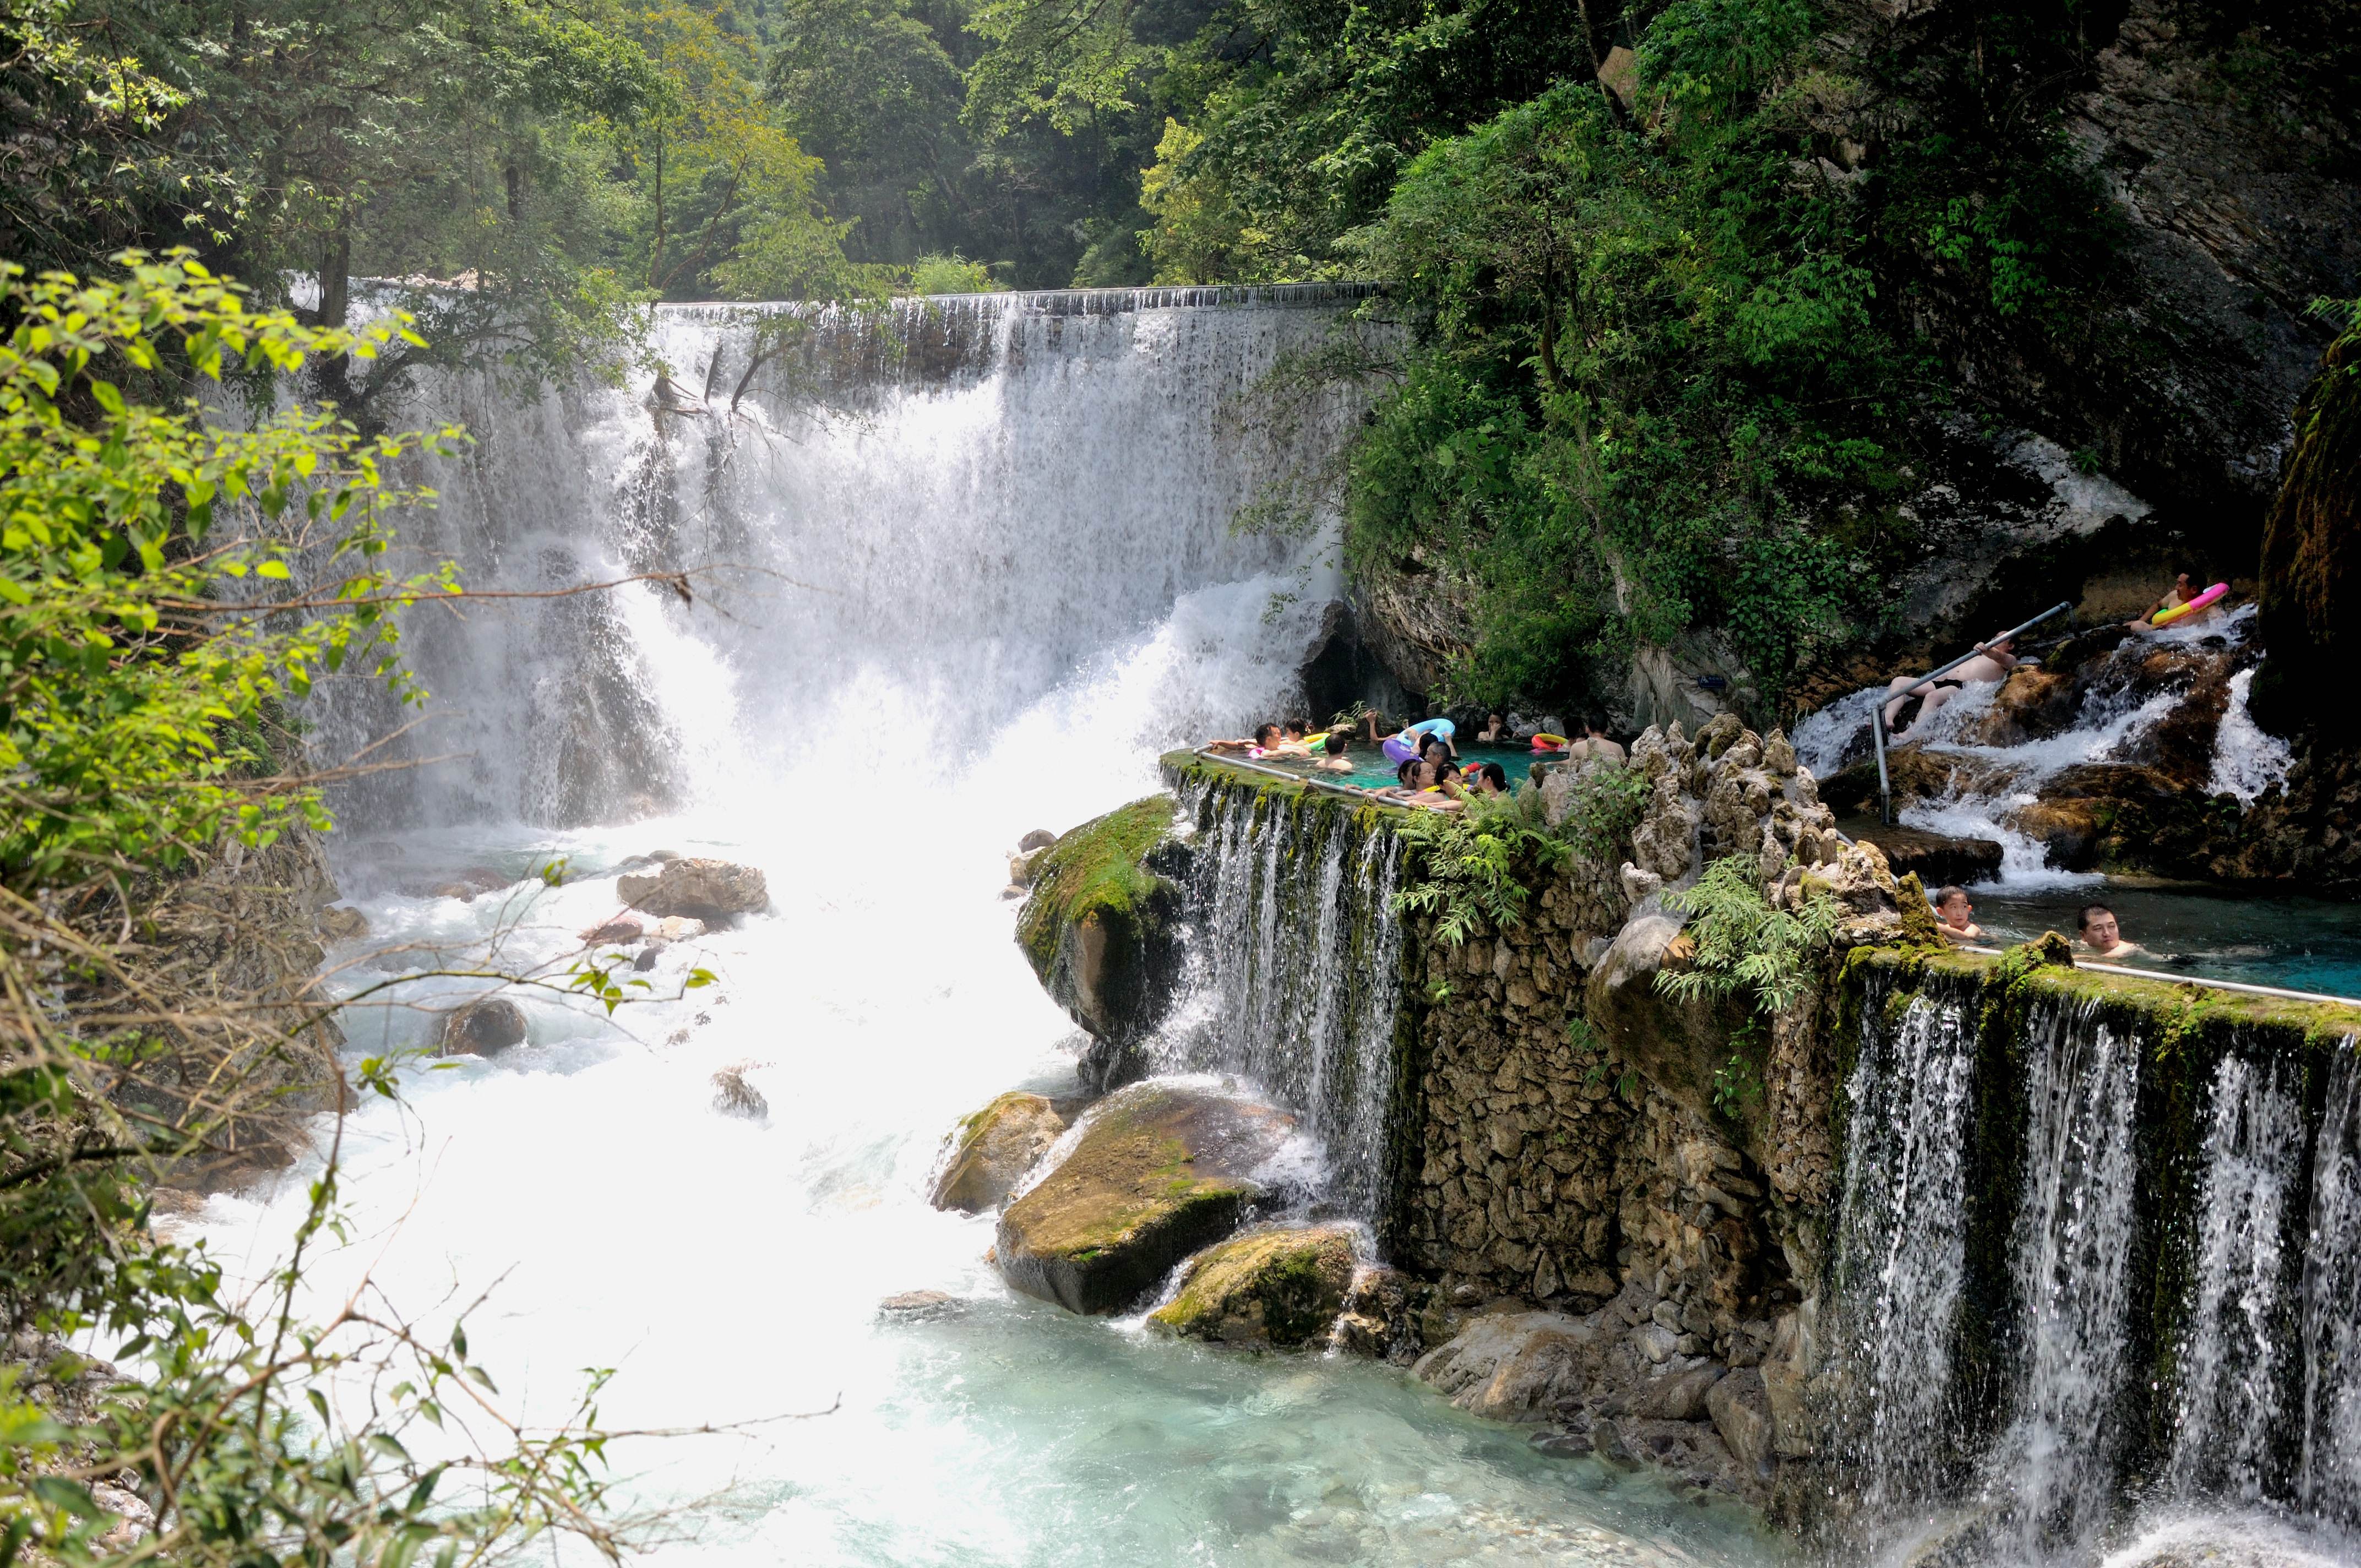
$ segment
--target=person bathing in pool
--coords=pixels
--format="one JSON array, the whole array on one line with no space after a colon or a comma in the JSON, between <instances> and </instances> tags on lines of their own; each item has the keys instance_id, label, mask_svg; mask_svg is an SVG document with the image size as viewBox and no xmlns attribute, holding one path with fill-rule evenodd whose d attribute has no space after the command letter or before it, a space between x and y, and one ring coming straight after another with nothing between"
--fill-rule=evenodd
<instances>
[{"instance_id":1,"label":"person bathing in pool","mask_svg":"<svg viewBox=\"0 0 2361 1568\"><path fill-rule=\"evenodd\" d=\"M1938 890L1932 903L1938 917L1938 929L1946 938L1954 941L1979 940L1985 933L1972 921L1972 905L1965 890L1958 885L1946 885Z\"/></svg>"},{"instance_id":2,"label":"person bathing in pool","mask_svg":"<svg viewBox=\"0 0 2361 1568\"><path fill-rule=\"evenodd\" d=\"M1488 714L1486 726L1478 731L1475 738L1477 743L1506 746L1515 743L1516 737L1506 718L1500 713L1494 712Z\"/></svg>"},{"instance_id":3,"label":"person bathing in pool","mask_svg":"<svg viewBox=\"0 0 2361 1568\"><path fill-rule=\"evenodd\" d=\"M1352 741L1351 731L1339 728L1328 733L1317 753L1318 759L1313 765L1317 770L1341 773L1351 773L1356 766L1349 756Z\"/></svg>"},{"instance_id":4,"label":"person bathing in pool","mask_svg":"<svg viewBox=\"0 0 2361 1568\"><path fill-rule=\"evenodd\" d=\"M1242 753L1251 758L1259 758L1279 745L1282 738L1280 726L1271 723L1264 723L1257 727L1250 740L1219 740L1208 742L1203 749L1209 751Z\"/></svg>"},{"instance_id":5,"label":"person bathing in pool","mask_svg":"<svg viewBox=\"0 0 2361 1568\"><path fill-rule=\"evenodd\" d=\"M2082 907L2078 919L2079 934L2084 946L2094 958L2110 960L2145 955L2143 949L2123 938L2115 914L2106 906L2096 904Z\"/></svg>"},{"instance_id":6,"label":"person bathing in pool","mask_svg":"<svg viewBox=\"0 0 2361 1568\"><path fill-rule=\"evenodd\" d=\"M1499 762L1479 762L1465 775L1466 791L1471 795L1488 796L1506 795L1509 790L1505 771Z\"/></svg>"},{"instance_id":7,"label":"person bathing in pool","mask_svg":"<svg viewBox=\"0 0 2361 1568\"><path fill-rule=\"evenodd\" d=\"M1915 681L1909 676L1894 677L1889 684L1890 698L1884 707L1884 722L1890 737L1897 744L1917 737L1936 713L1951 699L1953 694L1970 685L1998 684L2021 661L2012 652L2012 639L2001 638L1975 644L1975 655L1933 682ZM1897 731L1894 729L1903 707L1913 696L1921 699L1920 709L1907 730Z\"/></svg>"}]
</instances>

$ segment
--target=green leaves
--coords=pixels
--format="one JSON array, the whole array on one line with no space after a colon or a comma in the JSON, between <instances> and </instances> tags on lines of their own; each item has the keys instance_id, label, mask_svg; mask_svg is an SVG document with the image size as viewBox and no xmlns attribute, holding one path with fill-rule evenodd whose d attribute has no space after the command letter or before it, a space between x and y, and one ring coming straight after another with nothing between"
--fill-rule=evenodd
<instances>
[{"instance_id":1,"label":"green leaves","mask_svg":"<svg viewBox=\"0 0 2361 1568\"><path fill-rule=\"evenodd\" d=\"M157 259L126 252L119 275L86 281L60 272L28 280L19 267L0 265L0 291L18 323L0 349L0 886L28 892L82 866L158 857L167 865L228 831L258 847L318 807L315 791L259 782L276 772L267 737L281 704L307 692L315 673L368 648L390 657L395 641L382 607L447 581L445 575L397 585L379 568L389 510L423 496L384 485L384 464L410 453L447 448L456 433L364 438L331 413L291 404L247 429L225 427L193 399L170 406L135 400L96 369L126 364L218 378L228 365L282 367L398 335L399 320L356 333L303 326L285 313L252 310L242 291L183 256ZM265 619L274 604L293 600L310 613ZM94 409L94 427L68 411Z\"/></svg>"},{"instance_id":2,"label":"green leaves","mask_svg":"<svg viewBox=\"0 0 2361 1568\"><path fill-rule=\"evenodd\" d=\"M1840 913L1837 903L1824 893L1810 892L1795 912L1773 907L1761 890L1761 867L1754 857L1737 855L1715 861L1691 888L1664 894L1665 907L1692 916L1685 931L1697 948L1687 967L1660 969L1654 983L1661 992L1683 1002L1741 993L1762 1014L1778 1014L1795 1004L1815 980L1814 965L1833 937Z\"/></svg>"}]
</instances>

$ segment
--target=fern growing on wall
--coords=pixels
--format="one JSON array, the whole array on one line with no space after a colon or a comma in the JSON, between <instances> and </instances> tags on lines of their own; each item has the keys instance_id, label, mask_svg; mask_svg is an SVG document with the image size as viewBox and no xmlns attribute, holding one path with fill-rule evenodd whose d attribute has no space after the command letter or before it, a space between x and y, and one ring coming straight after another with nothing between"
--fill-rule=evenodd
<instances>
[{"instance_id":1,"label":"fern growing on wall","mask_svg":"<svg viewBox=\"0 0 2361 1568\"><path fill-rule=\"evenodd\" d=\"M1822 893L1809 894L1795 912L1773 906L1762 890L1758 861L1741 854L1716 861L1692 887L1664 895L1666 907L1691 916L1686 932L1697 948L1687 968L1660 970L1654 981L1657 990L1681 1003L1744 992L1757 1010L1773 1014L1794 1005L1810 984L1812 958L1832 939L1840 913L1835 900Z\"/></svg>"}]
</instances>

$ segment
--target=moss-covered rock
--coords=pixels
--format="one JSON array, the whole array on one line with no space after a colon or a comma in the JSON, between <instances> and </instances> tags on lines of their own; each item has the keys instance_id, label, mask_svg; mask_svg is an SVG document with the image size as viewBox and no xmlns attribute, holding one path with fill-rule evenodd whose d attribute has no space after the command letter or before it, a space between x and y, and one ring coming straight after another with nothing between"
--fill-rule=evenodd
<instances>
[{"instance_id":1,"label":"moss-covered rock","mask_svg":"<svg viewBox=\"0 0 2361 1568\"><path fill-rule=\"evenodd\" d=\"M1294 1348L1325 1337L1340 1313L1354 1274L1355 1234L1345 1226L1261 1228L1222 1243L1193 1258L1178 1296L1148 1319L1154 1328L1175 1335L1255 1347Z\"/></svg>"},{"instance_id":2,"label":"moss-covered rock","mask_svg":"<svg viewBox=\"0 0 2361 1568\"><path fill-rule=\"evenodd\" d=\"M1188 849L1172 836L1176 802L1169 795L1155 795L1113 811L1066 833L1028 864L1031 891L1018 916L1016 938L1042 986L1098 1044L1079 1069L1086 1083L1104 1089L1139 1076L1144 1068L1136 1047L1151 1034L1170 1006L1181 968L1179 926L1182 901L1177 878L1185 874Z\"/></svg>"},{"instance_id":3,"label":"moss-covered rock","mask_svg":"<svg viewBox=\"0 0 2361 1568\"><path fill-rule=\"evenodd\" d=\"M935 1208L976 1213L998 1207L1068 1125L1049 1098L1015 1091L1002 1095L959 1124L952 1150L934 1187L930 1201Z\"/></svg>"},{"instance_id":4,"label":"moss-covered rock","mask_svg":"<svg viewBox=\"0 0 2361 1568\"><path fill-rule=\"evenodd\" d=\"M1191 1254L1230 1234L1262 1192L1251 1174L1273 1155L1294 1129L1291 1117L1269 1106L1191 1088L1149 1082L1120 1091L1095 1107L1071 1153L1042 1180L1008 1207L1000 1223L994 1252L998 1266L1014 1288L1082 1313L1112 1312L1128 1305Z\"/></svg>"}]
</instances>

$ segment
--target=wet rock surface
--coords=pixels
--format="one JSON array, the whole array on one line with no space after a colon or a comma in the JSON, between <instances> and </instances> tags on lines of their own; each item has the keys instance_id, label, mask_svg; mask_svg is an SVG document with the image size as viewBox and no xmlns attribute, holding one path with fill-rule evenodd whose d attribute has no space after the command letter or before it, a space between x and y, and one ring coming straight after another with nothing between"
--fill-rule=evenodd
<instances>
[{"instance_id":1,"label":"wet rock surface","mask_svg":"<svg viewBox=\"0 0 2361 1568\"><path fill-rule=\"evenodd\" d=\"M1137 1079L1148 1069L1141 1048L1171 1006L1181 975L1180 918L1189 850L1174 835L1175 799L1157 795L1078 827L1049 846L1033 850L1026 869L1029 892L1018 915L1016 938L1040 983L1094 1042L1080 1070L1084 1085L1099 1091Z\"/></svg>"},{"instance_id":2,"label":"wet rock surface","mask_svg":"<svg viewBox=\"0 0 2361 1568\"><path fill-rule=\"evenodd\" d=\"M1067 1120L1049 1098L1015 1091L1002 1095L966 1119L954 1131L950 1155L931 1190L930 1201L935 1208L976 1213L996 1209L1068 1126Z\"/></svg>"},{"instance_id":3,"label":"wet rock surface","mask_svg":"<svg viewBox=\"0 0 2361 1568\"><path fill-rule=\"evenodd\" d=\"M1246 1347L1287 1349L1325 1343L1345 1308L1345 1295L1354 1279L1357 1237L1347 1226L1261 1228L1226 1240L1191 1259L1175 1299L1150 1315L1150 1327L1171 1334Z\"/></svg>"},{"instance_id":4,"label":"wet rock surface","mask_svg":"<svg viewBox=\"0 0 2361 1568\"><path fill-rule=\"evenodd\" d=\"M1453 1338L1418 1360L1414 1373L1470 1414L1541 1427L1533 1442L1548 1452L1653 1465L1695 1486L1759 1504L1767 1498L1773 1473L1773 1424L1758 1372L1683 1347L1683 1336L1662 1321L1664 1303L1635 1284L1601 1308L1581 1315L1503 1305L1469 1317ZM1745 1345L1757 1349L1771 1338L1768 1323L1751 1323L1745 1332Z\"/></svg>"},{"instance_id":5,"label":"wet rock surface","mask_svg":"<svg viewBox=\"0 0 2361 1568\"><path fill-rule=\"evenodd\" d=\"M467 1055L489 1057L524 1042L528 1036L525 1014L515 1003L500 998L468 1004L447 1015L440 1031L439 1054L445 1057Z\"/></svg>"},{"instance_id":6,"label":"wet rock surface","mask_svg":"<svg viewBox=\"0 0 2361 1568\"><path fill-rule=\"evenodd\" d=\"M710 922L767 908L769 900L764 874L760 869L716 859L694 858L667 861L654 873L625 874L618 878L618 894L625 904L644 913L659 916L683 917Z\"/></svg>"},{"instance_id":7,"label":"wet rock surface","mask_svg":"<svg viewBox=\"0 0 2361 1568\"><path fill-rule=\"evenodd\" d=\"M1197 1088L1151 1082L1124 1090L1094 1107L1069 1154L1038 1183L1008 1206L1000 1221L994 1255L1000 1270L1013 1287L1080 1313L1111 1313L1130 1305L1186 1257L1235 1231L1265 1190L1253 1176L1294 1133L1294 1118L1266 1104Z\"/></svg>"}]
</instances>

